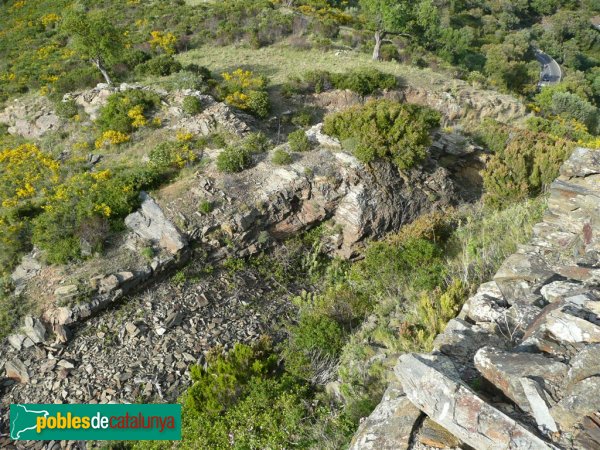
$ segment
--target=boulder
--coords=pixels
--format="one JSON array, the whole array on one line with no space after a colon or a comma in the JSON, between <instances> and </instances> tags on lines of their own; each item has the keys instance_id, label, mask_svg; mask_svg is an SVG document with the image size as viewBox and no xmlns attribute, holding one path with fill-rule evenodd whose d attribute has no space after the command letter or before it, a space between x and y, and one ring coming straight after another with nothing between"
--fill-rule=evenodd
<instances>
[{"instance_id":1,"label":"boulder","mask_svg":"<svg viewBox=\"0 0 600 450\"><path fill-rule=\"evenodd\" d=\"M548 266L546 262L538 255L529 253L515 253L506 259L494 277L494 280L502 292L505 300L510 304L517 302L521 302L538 287L545 285L556 274Z\"/></svg>"},{"instance_id":2,"label":"boulder","mask_svg":"<svg viewBox=\"0 0 600 450\"><path fill-rule=\"evenodd\" d=\"M600 326L582 318L574 315L565 308L553 309L549 314L545 316L545 322L543 326L556 340L572 344L581 343L600 343Z\"/></svg>"},{"instance_id":3,"label":"boulder","mask_svg":"<svg viewBox=\"0 0 600 450\"><path fill-rule=\"evenodd\" d=\"M433 345L433 349L451 358L458 363L461 372L471 366L473 366L473 357L480 348L488 345L501 346L505 343L504 339L490 332L490 330L478 325L473 325L461 319L457 318L449 321L444 332L438 335L434 341Z\"/></svg>"},{"instance_id":4,"label":"boulder","mask_svg":"<svg viewBox=\"0 0 600 450\"><path fill-rule=\"evenodd\" d=\"M31 99L17 99L4 110L0 112L0 123L8 124L8 132L14 135L18 135L28 139L37 139L49 132L56 131L62 126L63 121L56 115L49 102L45 97L38 97Z\"/></svg>"},{"instance_id":5,"label":"boulder","mask_svg":"<svg viewBox=\"0 0 600 450\"><path fill-rule=\"evenodd\" d=\"M577 283L565 281L555 281L546 285L541 288L541 293L545 300L551 303L557 302L574 293L579 293L587 289L581 283Z\"/></svg>"},{"instance_id":6,"label":"boulder","mask_svg":"<svg viewBox=\"0 0 600 450\"><path fill-rule=\"evenodd\" d=\"M140 210L131 214L125 218L125 224L132 232L141 238L151 241L153 244L158 245L174 255L187 246L187 241L175 226L167 219L157 202L147 194L141 193L142 204Z\"/></svg>"},{"instance_id":7,"label":"boulder","mask_svg":"<svg viewBox=\"0 0 600 450\"><path fill-rule=\"evenodd\" d=\"M592 417L596 412L600 411L600 397L597 392L600 392L600 377L591 377L574 384L567 390L562 398L551 410L551 415L559 426L562 431L573 431L580 427L585 417Z\"/></svg>"},{"instance_id":8,"label":"boulder","mask_svg":"<svg viewBox=\"0 0 600 450\"><path fill-rule=\"evenodd\" d=\"M447 370L452 364L448 358L442 356L406 354L400 357L395 372L411 402L432 419L467 444L477 449L498 450L514 449L545 450L553 447L522 425L486 402L457 378L455 370Z\"/></svg>"},{"instance_id":9,"label":"boulder","mask_svg":"<svg viewBox=\"0 0 600 450\"><path fill-rule=\"evenodd\" d=\"M25 335L30 338L32 342L36 344L41 343L45 340L46 336L46 330L43 324L38 319L31 316L27 316L24 322L24 326L22 330Z\"/></svg>"},{"instance_id":10,"label":"boulder","mask_svg":"<svg viewBox=\"0 0 600 450\"><path fill-rule=\"evenodd\" d=\"M523 411L532 412L528 399L523 389L521 378L526 377L538 380L543 384L546 390L554 391L560 387L566 377L568 369L567 365L540 354L520 353L512 353L496 349L492 347L484 347L479 350L474 358L475 366L484 377L518 405Z\"/></svg>"},{"instance_id":11,"label":"boulder","mask_svg":"<svg viewBox=\"0 0 600 450\"><path fill-rule=\"evenodd\" d=\"M520 383L528 403L528 408L541 431L546 432L556 433L558 430L557 426L551 414L550 415L549 404L546 394L539 384L539 383L529 378L520 378Z\"/></svg>"},{"instance_id":12,"label":"boulder","mask_svg":"<svg viewBox=\"0 0 600 450\"><path fill-rule=\"evenodd\" d=\"M600 174L600 152L585 148L580 147L575 149L567 161L564 162L560 169L560 174L566 177L585 177L596 174Z\"/></svg>"},{"instance_id":13,"label":"boulder","mask_svg":"<svg viewBox=\"0 0 600 450\"><path fill-rule=\"evenodd\" d=\"M570 385L577 383L587 378L595 376L600 376L600 344L593 344L585 347L574 356L569 363L570 366L567 379Z\"/></svg>"},{"instance_id":14,"label":"boulder","mask_svg":"<svg viewBox=\"0 0 600 450\"><path fill-rule=\"evenodd\" d=\"M30 379L28 371L26 367L23 362L16 358L7 361L5 365L6 377L15 380L20 383L29 383Z\"/></svg>"},{"instance_id":15,"label":"boulder","mask_svg":"<svg viewBox=\"0 0 600 450\"><path fill-rule=\"evenodd\" d=\"M421 411L415 407L405 395L398 383L392 383L386 391L380 403L367 419L362 422L350 445L350 450L398 450L409 449L411 434L421 415Z\"/></svg>"}]
</instances>

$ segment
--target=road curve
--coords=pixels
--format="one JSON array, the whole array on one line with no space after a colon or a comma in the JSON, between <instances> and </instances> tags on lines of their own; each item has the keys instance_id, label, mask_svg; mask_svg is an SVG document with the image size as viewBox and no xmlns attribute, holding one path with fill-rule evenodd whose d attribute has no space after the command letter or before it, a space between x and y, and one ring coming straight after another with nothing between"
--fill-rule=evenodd
<instances>
[{"instance_id":1,"label":"road curve","mask_svg":"<svg viewBox=\"0 0 600 450\"><path fill-rule=\"evenodd\" d=\"M562 80L562 71L559 64L555 61L552 57L540 50L535 50L535 57L542 67L540 75L540 86L546 86L558 83Z\"/></svg>"}]
</instances>

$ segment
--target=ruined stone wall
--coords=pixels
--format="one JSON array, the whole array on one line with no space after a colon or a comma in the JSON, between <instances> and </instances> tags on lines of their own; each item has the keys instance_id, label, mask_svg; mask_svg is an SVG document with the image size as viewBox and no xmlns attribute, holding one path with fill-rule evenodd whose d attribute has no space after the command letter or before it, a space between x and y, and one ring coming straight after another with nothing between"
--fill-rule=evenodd
<instances>
[{"instance_id":1,"label":"ruined stone wall","mask_svg":"<svg viewBox=\"0 0 600 450\"><path fill-rule=\"evenodd\" d=\"M400 449L428 447L449 448L466 444L476 449L544 449L548 448L587 449L600 448L600 257L600 151L578 148L561 169L560 176L551 186L548 210L543 221L535 226L532 239L506 260L492 281L482 285L476 294L467 301L458 317L450 322L444 332L436 338L433 354L406 354L401 356L394 371L397 379L388 389L380 405L362 424L352 443L352 449Z\"/></svg>"}]
</instances>

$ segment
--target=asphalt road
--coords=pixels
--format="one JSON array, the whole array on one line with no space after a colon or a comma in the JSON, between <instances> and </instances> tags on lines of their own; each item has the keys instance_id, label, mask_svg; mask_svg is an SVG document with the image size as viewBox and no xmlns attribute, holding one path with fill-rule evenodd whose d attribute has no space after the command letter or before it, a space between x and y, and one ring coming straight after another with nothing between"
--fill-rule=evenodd
<instances>
[{"instance_id":1,"label":"asphalt road","mask_svg":"<svg viewBox=\"0 0 600 450\"><path fill-rule=\"evenodd\" d=\"M561 81L562 77L562 71L558 63L551 57L545 53L540 50L536 50L535 57L542 67L541 74L540 86L543 86L555 84Z\"/></svg>"}]
</instances>

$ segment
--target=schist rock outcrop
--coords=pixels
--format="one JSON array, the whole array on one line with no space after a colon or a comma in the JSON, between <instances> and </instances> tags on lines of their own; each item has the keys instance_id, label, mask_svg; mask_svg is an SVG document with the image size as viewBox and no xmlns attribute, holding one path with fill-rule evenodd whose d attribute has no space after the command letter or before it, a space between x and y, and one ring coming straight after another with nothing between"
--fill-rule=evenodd
<instances>
[{"instance_id":1,"label":"schist rock outcrop","mask_svg":"<svg viewBox=\"0 0 600 450\"><path fill-rule=\"evenodd\" d=\"M458 317L450 322L445 331L437 337L432 354L405 354L400 357L394 371L396 379L373 414L363 422L353 441L352 449L383 449L422 448L427 445L439 448L449 448L464 444L476 449L591 449L600 447L600 285L600 152L579 147L562 167L560 176L551 186L549 205L543 221L535 226L532 239L506 260L492 281L481 286L476 294L467 301Z\"/></svg>"}]
</instances>

